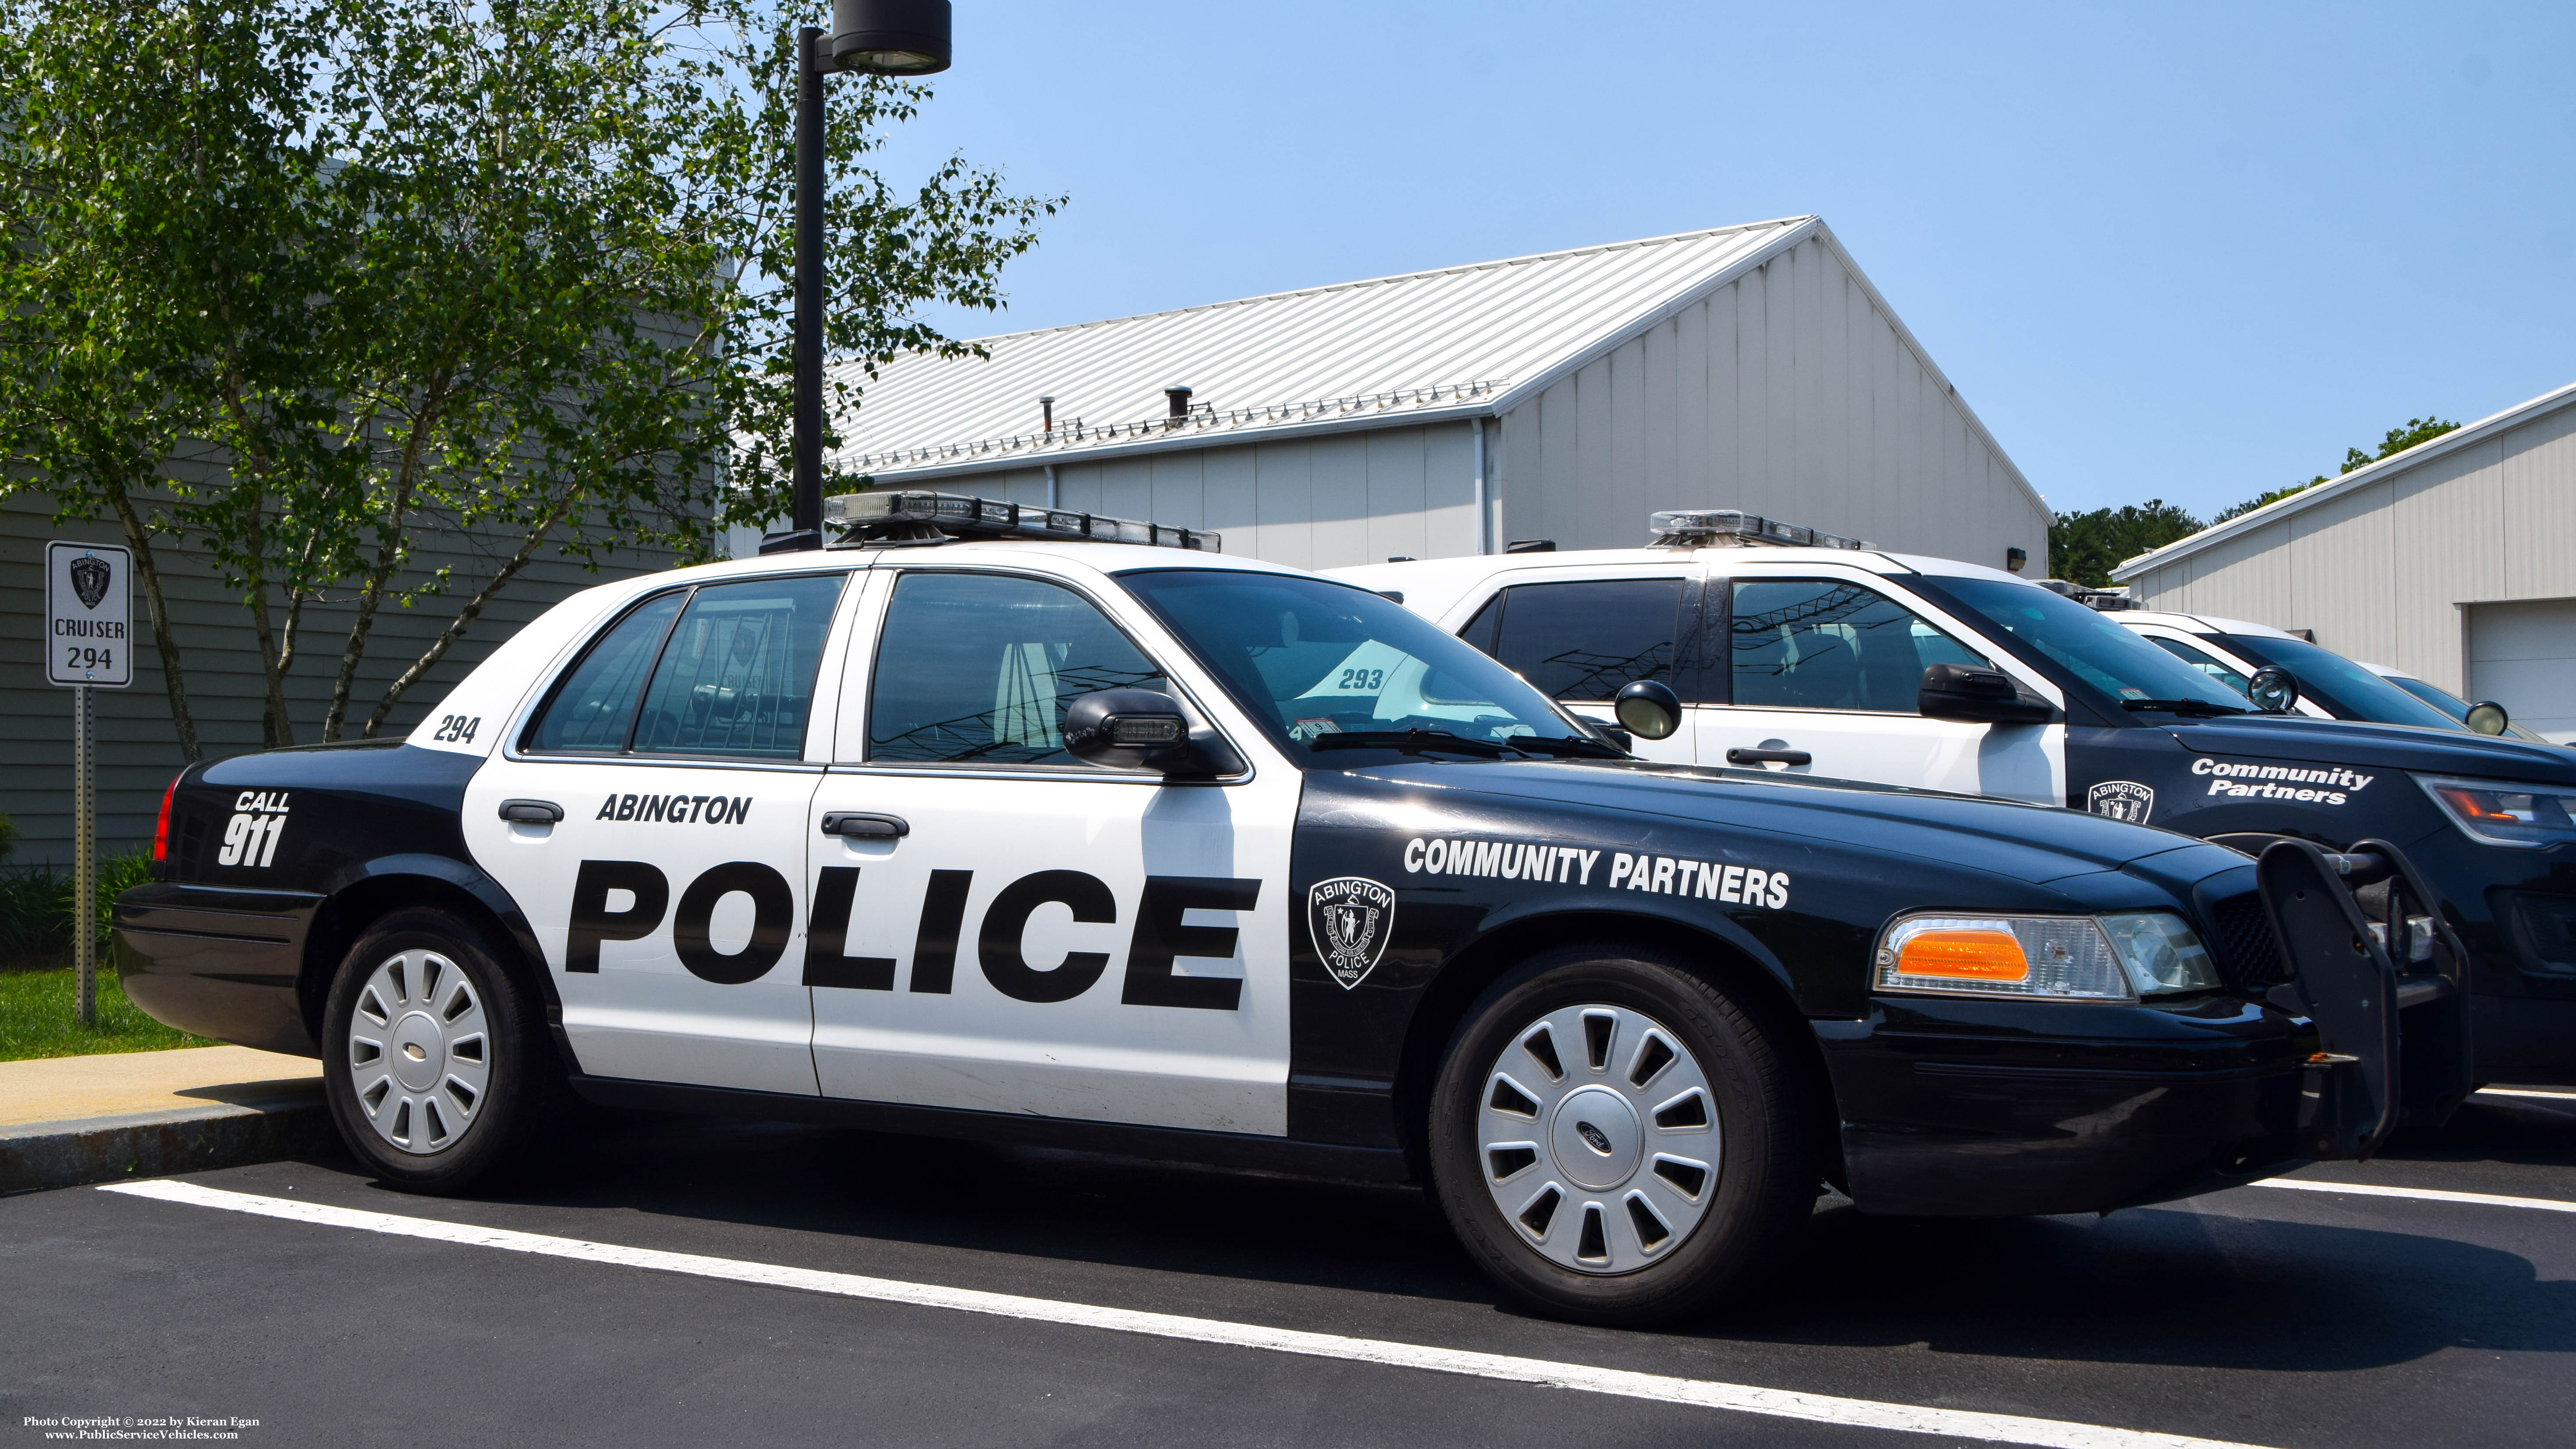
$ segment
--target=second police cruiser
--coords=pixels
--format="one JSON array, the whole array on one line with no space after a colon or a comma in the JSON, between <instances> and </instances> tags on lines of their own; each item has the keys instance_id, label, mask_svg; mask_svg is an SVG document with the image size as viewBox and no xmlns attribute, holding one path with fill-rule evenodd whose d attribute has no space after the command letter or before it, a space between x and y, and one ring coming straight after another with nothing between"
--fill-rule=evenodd
<instances>
[{"instance_id":1,"label":"second police cruiser","mask_svg":"<svg viewBox=\"0 0 2576 1449\"><path fill-rule=\"evenodd\" d=\"M1485 655L1379 594L1300 571L1221 558L1205 534L930 493L837 498L838 546L612 582L567 599L494 651L406 741L281 750L189 768L165 797L155 879L117 901L117 959L129 997L163 1022L235 1042L320 1056L334 1121L373 1172L424 1191L462 1191L540 1142L572 1097L1426 1182L1493 1278L1540 1309L1604 1323L1689 1314L1778 1257L1828 1180L1870 1212L1996 1215L2106 1210L2242 1181L2306 1158L2369 1155L2404 1112L2439 1116L2464 1092L2458 949L2397 849L2279 846L2262 859L2111 819L1997 801L1642 762Z\"/></svg>"},{"instance_id":2,"label":"second police cruiser","mask_svg":"<svg viewBox=\"0 0 2576 1449\"><path fill-rule=\"evenodd\" d=\"M2247 681L2269 710L2107 615L1999 569L1903 554L1732 510L1656 513L1650 548L1495 555L1336 570L1333 574L1386 592L1510 666L1558 700L1606 718L1621 690L1639 682L1681 708L1682 727L1636 748L1650 758L1988 794L2151 824L2255 852L2284 837L2342 851L2367 838L2398 842L2427 876L2441 913L2469 947L2478 1081L2576 1082L2576 756L2564 748L2468 733L2426 713L2426 729L2294 715L2302 680L2279 672Z\"/></svg>"}]
</instances>

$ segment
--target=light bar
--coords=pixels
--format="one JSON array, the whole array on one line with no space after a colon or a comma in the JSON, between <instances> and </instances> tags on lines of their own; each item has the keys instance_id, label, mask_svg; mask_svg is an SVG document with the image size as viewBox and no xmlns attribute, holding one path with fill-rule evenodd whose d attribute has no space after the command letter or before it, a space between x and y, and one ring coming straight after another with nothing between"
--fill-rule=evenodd
<instances>
[{"instance_id":1,"label":"light bar","mask_svg":"<svg viewBox=\"0 0 2576 1449\"><path fill-rule=\"evenodd\" d=\"M889 491L838 495L825 500L825 519L843 527L840 547L868 543L935 543L952 540L1011 538L1108 542L1221 552L1221 535L1211 532L967 496L923 491Z\"/></svg>"},{"instance_id":2,"label":"light bar","mask_svg":"<svg viewBox=\"0 0 2576 1449\"><path fill-rule=\"evenodd\" d=\"M1743 545L1765 545L1855 549L1872 547L1866 541L1828 533L1735 510L1678 510L1654 512L1649 519L1655 547L1701 547L1727 542Z\"/></svg>"}]
</instances>

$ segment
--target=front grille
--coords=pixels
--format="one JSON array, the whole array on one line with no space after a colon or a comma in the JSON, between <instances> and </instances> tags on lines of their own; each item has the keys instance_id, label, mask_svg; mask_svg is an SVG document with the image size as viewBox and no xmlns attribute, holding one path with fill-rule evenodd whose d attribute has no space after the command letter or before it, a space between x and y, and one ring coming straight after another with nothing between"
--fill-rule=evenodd
<instances>
[{"instance_id":1,"label":"front grille","mask_svg":"<svg viewBox=\"0 0 2576 1449\"><path fill-rule=\"evenodd\" d=\"M2214 938L2209 944L2224 980L2235 988L2260 990L2288 982L2291 974L2258 892L2250 892L2215 903L2211 911Z\"/></svg>"}]
</instances>

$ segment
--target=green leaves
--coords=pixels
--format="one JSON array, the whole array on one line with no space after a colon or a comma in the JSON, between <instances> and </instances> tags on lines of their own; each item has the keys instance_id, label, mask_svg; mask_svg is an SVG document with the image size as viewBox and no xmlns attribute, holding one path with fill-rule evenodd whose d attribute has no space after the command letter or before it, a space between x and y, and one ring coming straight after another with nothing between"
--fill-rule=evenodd
<instances>
[{"instance_id":1,"label":"green leaves","mask_svg":"<svg viewBox=\"0 0 2576 1449\"><path fill-rule=\"evenodd\" d=\"M2056 514L2049 533L2049 576L2099 588L2111 585L2110 570L2124 560L2199 531L2204 526L2180 507L2151 499L2145 505Z\"/></svg>"},{"instance_id":2,"label":"green leaves","mask_svg":"<svg viewBox=\"0 0 2576 1449\"><path fill-rule=\"evenodd\" d=\"M370 733L497 591L541 554L595 564L621 548L709 555L726 524L766 522L786 507L795 27L824 18L821 0L695 0L679 9L620 0L385 5L372 0L0 0L0 461L80 514L147 501L132 532L188 537L242 593L265 665L272 742L292 738L282 690L305 605L328 594L355 601L323 736L342 733L376 610L456 596L455 623L366 714ZM961 350L916 315L926 303L997 309L1000 271L1062 200L1012 195L999 176L953 157L917 186L896 187L869 167L886 128L912 120L931 93L922 85L842 76L831 94L828 345L834 403L849 408L876 365L907 349ZM428 529L483 549L480 575L415 567L413 544Z\"/></svg>"}]
</instances>

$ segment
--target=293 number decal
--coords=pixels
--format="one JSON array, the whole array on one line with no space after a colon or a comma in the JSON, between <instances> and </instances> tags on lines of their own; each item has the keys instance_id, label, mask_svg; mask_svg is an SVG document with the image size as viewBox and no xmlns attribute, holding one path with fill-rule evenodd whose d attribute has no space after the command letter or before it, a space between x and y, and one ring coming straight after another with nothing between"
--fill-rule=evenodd
<instances>
[{"instance_id":1,"label":"293 number decal","mask_svg":"<svg viewBox=\"0 0 2576 1449\"><path fill-rule=\"evenodd\" d=\"M1374 692L1383 689L1384 671L1361 668L1350 668L1343 671L1337 686L1341 692Z\"/></svg>"},{"instance_id":2,"label":"293 number decal","mask_svg":"<svg viewBox=\"0 0 2576 1449\"><path fill-rule=\"evenodd\" d=\"M472 742L481 722L479 716L446 715L441 717L431 736L434 741L451 742Z\"/></svg>"}]
</instances>

